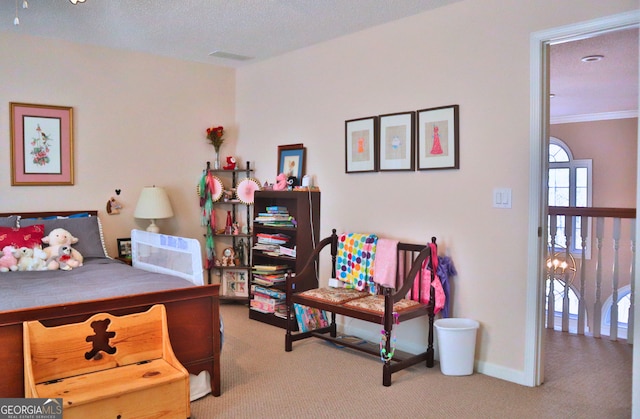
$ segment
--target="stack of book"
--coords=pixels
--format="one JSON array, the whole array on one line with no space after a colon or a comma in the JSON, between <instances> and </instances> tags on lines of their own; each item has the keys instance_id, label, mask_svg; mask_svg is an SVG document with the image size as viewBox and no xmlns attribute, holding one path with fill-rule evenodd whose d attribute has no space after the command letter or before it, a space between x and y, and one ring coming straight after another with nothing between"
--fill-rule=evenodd
<instances>
[{"instance_id":1,"label":"stack of book","mask_svg":"<svg viewBox=\"0 0 640 419\"><path fill-rule=\"evenodd\" d=\"M250 303L251 309L265 313L274 314L280 317L286 318L286 295L284 291L269 288L254 284L251 287L253 297Z\"/></svg>"},{"instance_id":2,"label":"stack of book","mask_svg":"<svg viewBox=\"0 0 640 419\"><path fill-rule=\"evenodd\" d=\"M284 234L280 233L271 234L265 233L257 233L256 236L257 241L253 248L255 250L261 251L265 254L277 257L283 255L291 256L290 252L285 251L284 253L281 253L281 249L290 239L290 237Z\"/></svg>"},{"instance_id":3,"label":"stack of book","mask_svg":"<svg viewBox=\"0 0 640 419\"><path fill-rule=\"evenodd\" d=\"M285 283L285 274L288 267L287 265L254 265L252 269L252 273L253 283L260 285L269 287L278 284Z\"/></svg>"},{"instance_id":4,"label":"stack of book","mask_svg":"<svg viewBox=\"0 0 640 419\"><path fill-rule=\"evenodd\" d=\"M286 207L278 206L269 206L265 208L266 212L260 212L253 222L267 226L280 227L295 227L297 224L293 216L290 215Z\"/></svg>"},{"instance_id":5,"label":"stack of book","mask_svg":"<svg viewBox=\"0 0 640 419\"><path fill-rule=\"evenodd\" d=\"M326 311L294 303L294 310L300 332L304 332L329 326L328 316Z\"/></svg>"}]
</instances>

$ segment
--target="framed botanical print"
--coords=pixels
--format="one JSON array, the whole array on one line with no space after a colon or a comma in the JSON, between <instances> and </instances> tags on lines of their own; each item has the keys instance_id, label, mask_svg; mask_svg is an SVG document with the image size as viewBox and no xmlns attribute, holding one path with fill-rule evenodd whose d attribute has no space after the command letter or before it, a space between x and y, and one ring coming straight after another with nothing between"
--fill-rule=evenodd
<instances>
[{"instance_id":1,"label":"framed botanical print","mask_svg":"<svg viewBox=\"0 0 640 419\"><path fill-rule=\"evenodd\" d=\"M418 135L417 160L418 170L449 169L459 169L459 105L453 105L421 110L417 111L418 123Z\"/></svg>"},{"instance_id":2,"label":"framed botanical print","mask_svg":"<svg viewBox=\"0 0 640 419\"><path fill-rule=\"evenodd\" d=\"M377 139L378 133L378 117L369 117L345 121L345 173L366 172L373 172L378 171L378 143Z\"/></svg>"},{"instance_id":3,"label":"framed botanical print","mask_svg":"<svg viewBox=\"0 0 640 419\"><path fill-rule=\"evenodd\" d=\"M389 114L379 116L379 171L413 171L415 168L415 112L405 112L401 113Z\"/></svg>"},{"instance_id":4,"label":"framed botanical print","mask_svg":"<svg viewBox=\"0 0 640 419\"><path fill-rule=\"evenodd\" d=\"M12 186L47 185L74 185L73 156L73 108L69 107L16 103L10 103L11 163Z\"/></svg>"}]
</instances>

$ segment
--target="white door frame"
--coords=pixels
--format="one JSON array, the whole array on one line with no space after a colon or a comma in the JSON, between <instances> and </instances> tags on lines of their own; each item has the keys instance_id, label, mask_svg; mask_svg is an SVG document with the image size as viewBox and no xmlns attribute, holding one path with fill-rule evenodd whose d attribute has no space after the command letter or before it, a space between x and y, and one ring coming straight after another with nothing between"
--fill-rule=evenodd
<instances>
[{"instance_id":1,"label":"white door frame","mask_svg":"<svg viewBox=\"0 0 640 419\"><path fill-rule=\"evenodd\" d=\"M549 116L548 57L548 48L550 44L589 37L599 33L640 25L640 9L629 12L538 32L532 34L530 40L530 96L531 100L530 115L530 165L528 247L527 303L526 320L525 370L524 374L526 385L535 386L542 384L544 377L544 347L543 342L545 299L542 267L545 256L546 241L547 175L547 160L546 140L548 136ZM633 389L632 406L633 418L640 416L640 345L635 344L633 350ZM638 183L636 208L640 208L640 163L637 175ZM640 336L640 322L634 322L634 336ZM640 255L636 253L636 272L640 272ZM640 276L635 277L635 289L640 291ZM640 243L640 228L636 234L636 242Z\"/></svg>"}]
</instances>

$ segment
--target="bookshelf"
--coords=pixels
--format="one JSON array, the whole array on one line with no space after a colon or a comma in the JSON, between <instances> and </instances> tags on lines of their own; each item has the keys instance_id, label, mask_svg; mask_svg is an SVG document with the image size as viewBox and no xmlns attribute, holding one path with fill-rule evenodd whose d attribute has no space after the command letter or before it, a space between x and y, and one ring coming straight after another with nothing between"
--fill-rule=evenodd
<instances>
[{"instance_id":1,"label":"bookshelf","mask_svg":"<svg viewBox=\"0 0 640 419\"><path fill-rule=\"evenodd\" d=\"M286 328L286 316L284 308L284 273L287 269L300 270L319 241L320 223L320 191L280 191L264 190L255 192L252 247L251 258L253 265L249 295L249 318L283 328ZM318 287L317 279L311 279L305 283L300 284L300 291ZM280 211L274 212L277 207Z\"/></svg>"},{"instance_id":2,"label":"bookshelf","mask_svg":"<svg viewBox=\"0 0 640 419\"><path fill-rule=\"evenodd\" d=\"M220 300L228 300L247 301L251 266L251 225L252 218L250 205L242 202L237 198L236 189L239 183L244 179L249 179L253 171L248 160L245 168L237 168L232 170L216 169L211 169L208 161L206 169L222 183L224 193L213 204L213 209L216 213L216 225L211 227L205 235L208 240L214 240L215 254L214 260L207 261L208 271L208 283L220 283ZM231 218L231 223L239 228L237 232L226 228L227 217Z\"/></svg>"}]
</instances>

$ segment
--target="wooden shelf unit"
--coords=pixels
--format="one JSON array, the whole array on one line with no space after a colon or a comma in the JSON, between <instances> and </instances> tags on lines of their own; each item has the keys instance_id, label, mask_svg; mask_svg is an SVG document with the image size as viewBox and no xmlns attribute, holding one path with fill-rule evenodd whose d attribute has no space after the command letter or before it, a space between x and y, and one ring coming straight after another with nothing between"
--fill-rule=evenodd
<instances>
[{"instance_id":1,"label":"wooden shelf unit","mask_svg":"<svg viewBox=\"0 0 640 419\"><path fill-rule=\"evenodd\" d=\"M253 226L253 246L258 242L256 235L260 233L274 234L279 232L292 238L285 246L289 248L296 247L296 257L284 256L273 256L265 254L261 251L252 248L251 259L254 265L284 264L295 272L301 269L302 265L313 251L319 240L320 224L320 191L282 191L264 190L255 192L254 209L254 216L266 212L266 208L273 206L286 207L289 213L297 222L296 227L266 226L254 221ZM264 313L249 308L249 318L286 329L286 319L272 314ZM316 278L301 284L301 289L310 289L319 287ZM272 285L272 288L284 291L284 284ZM250 288L249 295L250 303L253 296ZM250 280L253 284L253 274Z\"/></svg>"},{"instance_id":2,"label":"wooden shelf unit","mask_svg":"<svg viewBox=\"0 0 640 419\"><path fill-rule=\"evenodd\" d=\"M223 249L227 247L238 248L241 239L245 244L245 250L244 259L239 266L211 266L208 270L208 283L220 283L220 299L225 300L247 302L248 296L230 295L226 290L223 277L227 271L244 271L248 289L249 285L251 265L252 227L252 215L251 206L240 201L235 197L235 190L238 184L242 179L251 177L253 170L248 160L245 168L237 168L232 170L216 169L211 169L208 161L207 166L209 171L223 182L225 191L232 190L234 194L232 199L224 201L224 196L214 203L214 209L216 213L217 225L213 226L216 260L221 253ZM223 226L226 221L227 210L231 212L233 223L244 221L248 233L232 234L220 234L214 232L221 228L221 219ZM241 220L243 214L240 208L244 208L245 219Z\"/></svg>"}]
</instances>

